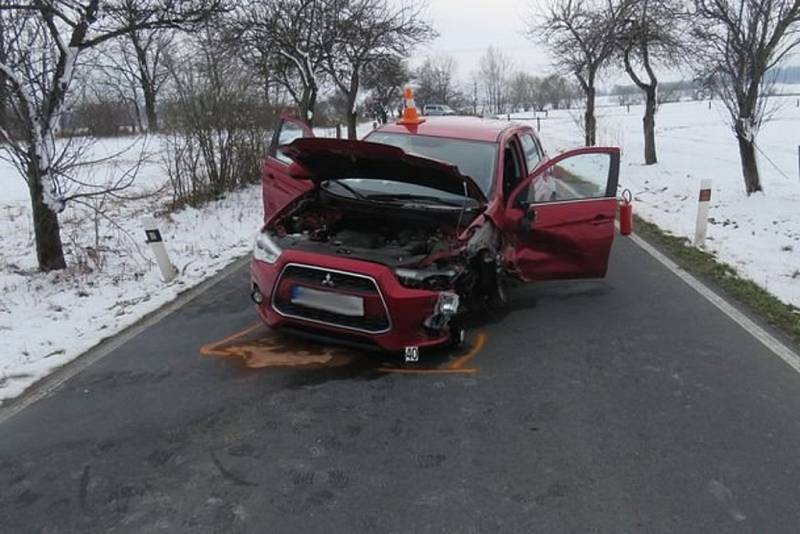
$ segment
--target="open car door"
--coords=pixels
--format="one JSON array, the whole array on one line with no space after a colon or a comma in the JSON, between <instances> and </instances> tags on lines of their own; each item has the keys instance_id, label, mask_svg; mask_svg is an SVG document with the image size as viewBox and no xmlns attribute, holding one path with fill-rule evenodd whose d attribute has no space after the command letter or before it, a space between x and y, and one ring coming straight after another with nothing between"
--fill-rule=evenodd
<instances>
[{"instance_id":1,"label":"open car door","mask_svg":"<svg viewBox=\"0 0 800 534\"><path fill-rule=\"evenodd\" d=\"M292 117L284 116L279 121L274 132L267 157L264 163L262 171L262 191L264 210L264 221L267 222L271 217L298 197L313 187L313 182L293 179L289 175L289 167L292 162L291 158L281 152L280 147L286 145L299 138L314 137L313 131L307 124L300 120Z\"/></svg>"},{"instance_id":2,"label":"open car door","mask_svg":"<svg viewBox=\"0 0 800 534\"><path fill-rule=\"evenodd\" d=\"M505 253L505 260L523 280L530 281L554 279L605 277L611 247L615 233L614 224L617 206L616 193L619 174L619 147L590 147L573 150L559 155L543 163L514 189L506 200L506 232L510 238ZM545 189L539 181L553 181Z\"/></svg>"}]
</instances>

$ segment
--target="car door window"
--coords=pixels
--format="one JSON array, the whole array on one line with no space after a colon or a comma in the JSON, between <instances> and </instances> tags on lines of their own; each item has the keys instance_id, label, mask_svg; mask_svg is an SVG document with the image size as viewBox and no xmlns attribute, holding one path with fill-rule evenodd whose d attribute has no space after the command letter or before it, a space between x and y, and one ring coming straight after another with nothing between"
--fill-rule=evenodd
<instances>
[{"instance_id":1,"label":"car door window","mask_svg":"<svg viewBox=\"0 0 800 534\"><path fill-rule=\"evenodd\" d=\"M542 155L538 146L538 145L531 134L523 134L520 138L523 152L526 160L528 173L532 172L542 160Z\"/></svg>"},{"instance_id":2,"label":"car door window","mask_svg":"<svg viewBox=\"0 0 800 534\"><path fill-rule=\"evenodd\" d=\"M299 138L307 137L306 130L301 125L291 121L286 120L282 120L279 125L274 135L270 150L270 155L287 165L292 163L292 160L281 151L279 147L286 145Z\"/></svg>"},{"instance_id":3,"label":"car door window","mask_svg":"<svg viewBox=\"0 0 800 534\"><path fill-rule=\"evenodd\" d=\"M534 202L538 203L580 200L614 197L616 193L616 177L618 173L618 154L598 152L572 154L560 160L544 169L541 176L531 181L528 186L519 191L517 202Z\"/></svg>"}]
</instances>

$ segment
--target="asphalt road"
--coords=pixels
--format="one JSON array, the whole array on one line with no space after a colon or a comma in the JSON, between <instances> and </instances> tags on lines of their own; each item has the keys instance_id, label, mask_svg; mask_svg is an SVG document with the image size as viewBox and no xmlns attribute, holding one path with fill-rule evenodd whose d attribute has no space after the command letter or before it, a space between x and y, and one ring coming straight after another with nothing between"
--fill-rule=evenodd
<instances>
[{"instance_id":1,"label":"asphalt road","mask_svg":"<svg viewBox=\"0 0 800 534\"><path fill-rule=\"evenodd\" d=\"M430 357L424 364L441 371L398 374L377 369L382 363L342 350L331 365L313 368L245 367L240 359L200 355L200 351L256 322L247 297L247 273L243 269L68 381L61 389L0 424L0 532L401 532L610 532L797 532L800 528L800 376L748 334L627 239L617 239L607 280L540 284L515 290L508 314L476 324L471 337L485 336L483 349L462 355Z\"/></svg>"}]
</instances>

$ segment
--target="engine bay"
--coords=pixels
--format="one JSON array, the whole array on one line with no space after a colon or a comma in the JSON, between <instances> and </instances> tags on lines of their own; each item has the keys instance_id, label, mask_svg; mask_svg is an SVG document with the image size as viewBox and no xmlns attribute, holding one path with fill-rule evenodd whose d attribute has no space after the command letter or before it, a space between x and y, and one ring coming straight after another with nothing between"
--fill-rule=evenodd
<instances>
[{"instance_id":1,"label":"engine bay","mask_svg":"<svg viewBox=\"0 0 800 534\"><path fill-rule=\"evenodd\" d=\"M378 262L391 267L418 267L428 265L449 252L456 243L455 229L430 222L420 221L413 217L383 216L373 211L345 210L341 208L320 205L312 201L306 203L290 213L275 225L276 242L283 248L290 248Z\"/></svg>"},{"instance_id":2,"label":"engine bay","mask_svg":"<svg viewBox=\"0 0 800 534\"><path fill-rule=\"evenodd\" d=\"M406 287L445 291L455 291L467 305L502 298L500 241L497 229L488 221L473 228L468 239L462 242L457 236L471 223L452 217L452 213L445 217L420 210L327 198L323 195L311 194L285 210L284 215L267 228L272 238L281 249L291 249L380 263L393 269L400 282Z\"/></svg>"}]
</instances>

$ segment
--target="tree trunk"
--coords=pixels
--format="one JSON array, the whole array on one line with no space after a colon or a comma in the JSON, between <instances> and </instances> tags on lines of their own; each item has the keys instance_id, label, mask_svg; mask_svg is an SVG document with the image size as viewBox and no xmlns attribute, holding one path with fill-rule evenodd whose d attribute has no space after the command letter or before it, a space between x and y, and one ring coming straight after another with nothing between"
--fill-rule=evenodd
<instances>
[{"instance_id":1,"label":"tree trunk","mask_svg":"<svg viewBox=\"0 0 800 534\"><path fill-rule=\"evenodd\" d=\"M357 113L354 111L348 112L347 117L348 139L353 140L357 140Z\"/></svg>"},{"instance_id":2,"label":"tree trunk","mask_svg":"<svg viewBox=\"0 0 800 534\"><path fill-rule=\"evenodd\" d=\"M313 127L314 112L316 104L317 94L317 88L310 86L308 86L303 88L302 96L300 102L298 102L298 106L300 115L300 119L304 121L309 127Z\"/></svg>"},{"instance_id":3,"label":"tree trunk","mask_svg":"<svg viewBox=\"0 0 800 534\"><path fill-rule=\"evenodd\" d=\"M8 122L7 103L9 99L9 93L7 84L5 80L1 74L0 77L0 126L7 129L9 125Z\"/></svg>"},{"instance_id":4,"label":"tree trunk","mask_svg":"<svg viewBox=\"0 0 800 534\"><path fill-rule=\"evenodd\" d=\"M643 119L644 141L644 156L646 165L651 165L657 163L657 157L655 141L655 131L656 96L656 88L651 86L646 91L646 100L645 113Z\"/></svg>"},{"instance_id":5,"label":"tree trunk","mask_svg":"<svg viewBox=\"0 0 800 534\"><path fill-rule=\"evenodd\" d=\"M752 194L763 190L761 185L758 167L756 158L755 145L751 140L737 132L737 139L739 147L743 175L748 196Z\"/></svg>"},{"instance_id":6,"label":"tree trunk","mask_svg":"<svg viewBox=\"0 0 800 534\"><path fill-rule=\"evenodd\" d=\"M348 139L353 140L357 140L357 135L356 126L358 117L355 105L359 90L360 84L359 69L361 65L354 65L354 70L350 79L349 87L346 93L348 108L347 112L348 132Z\"/></svg>"},{"instance_id":7,"label":"tree trunk","mask_svg":"<svg viewBox=\"0 0 800 534\"><path fill-rule=\"evenodd\" d=\"M0 74L0 126L8 129L8 114L7 110L10 97L10 93L7 81L5 79L4 75ZM5 43L4 22L1 13L0 16L0 63L6 63L5 50Z\"/></svg>"},{"instance_id":8,"label":"tree trunk","mask_svg":"<svg viewBox=\"0 0 800 534\"><path fill-rule=\"evenodd\" d=\"M64 269L66 266L60 234L60 228L57 214L44 203L41 172L33 165L28 171L29 190L32 206L37 258L40 270L45 271Z\"/></svg>"},{"instance_id":9,"label":"tree trunk","mask_svg":"<svg viewBox=\"0 0 800 534\"><path fill-rule=\"evenodd\" d=\"M148 86L148 88L144 88L145 111L147 119L148 131L151 133L156 133L159 129L156 100L156 95L154 90Z\"/></svg>"},{"instance_id":10,"label":"tree trunk","mask_svg":"<svg viewBox=\"0 0 800 534\"><path fill-rule=\"evenodd\" d=\"M596 129L595 106L595 90L593 86L591 86L586 89L586 107L584 120L585 138L585 146L595 146L596 142Z\"/></svg>"}]
</instances>

